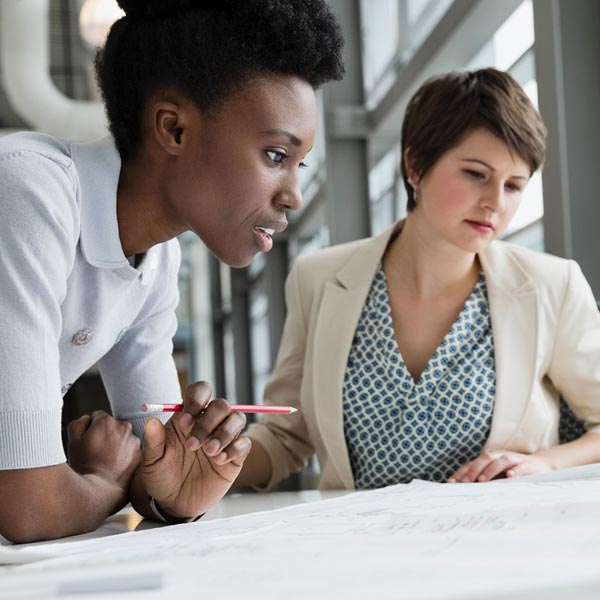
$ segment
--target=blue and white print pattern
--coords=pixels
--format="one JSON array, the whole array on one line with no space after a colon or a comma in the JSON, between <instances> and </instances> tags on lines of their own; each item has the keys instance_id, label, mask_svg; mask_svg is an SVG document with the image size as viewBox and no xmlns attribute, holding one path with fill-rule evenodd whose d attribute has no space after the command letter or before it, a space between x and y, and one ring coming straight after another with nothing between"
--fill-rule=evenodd
<instances>
[{"instance_id":1,"label":"blue and white print pattern","mask_svg":"<svg viewBox=\"0 0 600 600\"><path fill-rule=\"evenodd\" d=\"M385 275L381 264L377 271L357 326L345 373L343 396L344 430L356 489L376 488L409 481L416 478L444 483L460 466L480 455L490 430L495 392L495 365L491 323L485 278L482 273L465 305L418 380L414 381L403 361L395 338Z\"/></svg>"}]
</instances>

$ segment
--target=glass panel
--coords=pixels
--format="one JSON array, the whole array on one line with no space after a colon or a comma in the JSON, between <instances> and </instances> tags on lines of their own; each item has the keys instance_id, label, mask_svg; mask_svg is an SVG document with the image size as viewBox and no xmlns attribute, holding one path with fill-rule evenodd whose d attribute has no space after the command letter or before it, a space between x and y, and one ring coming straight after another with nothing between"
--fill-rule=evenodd
<instances>
[{"instance_id":1,"label":"glass panel","mask_svg":"<svg viewBox=\"0 0 600 600\"><path fill-rule=\"evenodd\" d=\"M400 21L399 8L400 0L361 0L360 5L363 48L363 68L364 86L367 93L373 90L376 84L388 67L398 50L399 42L399 27Z\"/></svg>"},{"instance_id":2,"label":"glass panel","mask_svg":"<svg viewBox=\"0 0 600 600\"><path fill-rule=\"evenodd\" d=\"M229 317L224 323L223 333L224 355L225 383L225 387L227 394L227 400L231 403L237 403L236 384L235 359L235 353L234 346L235 342L232 323L232 321Z\"/></svg>"},{"instance_id":3,"label":"glass panel","mask_svg":"<svg viewBox=\"0 0 600 600\"><path fill-rule=\"evenodd\" d=\"M533 6L531 0L525 0L500 27L489 42L484 46L468 64L467 68L471 70L492 66L502 70L508 70L533 46L534 40Z\"/></svg>"},{"instance_id":4,"label":"glass panel","mask_svg":"<svg viewBox=\"0 0 600 600\"><path fill-rule=\"evenodd\" d=\"M372 169L369 174L370 211L371 223L371 234L376 235L384 230L395 221L398 215L397 200L397 181L400 176L400 146L396 145L384 155Z\"/></svg>"},{"instance_id":5,"label":"glass panel","mask_svg":"<svg viewBox=\"0 0 600 600\"><path fill-rule=\"evenodd\" d=\"M296 211L296 215L304 210L317 195L325 178L326 168L325 162L326 140L324 126L325 121L324 112L324 104L322 91L320 89L317 93L318 121L315 138L312 149L305 158L306 167L301 169L300 174L300 184L303 196L303 205L299 211ZM298 215L293 218L297 219Z\"/></svg>"},{"instance_id":6,"label":"glass panel","mask_svg":"<svg viewBox=\"0 0 600 600\"><path fill-rule=\"evenodd\" d=\"M430 3L430 0L407 0L407 12L408 22L412 24L416 23L422 16L425 10Z\"/></svg>"},{"instance_id":7,"label":"glass panel","mask_svg":"<svg viewBox=\"0 0 600 600\"><path fill-rule=\"evenodd\" d=\"M505 22L498 30L493 38L493 42L495 58L495 65L498 69L507 70L534 44L533 6L531 0L525 0Z\"/></svg>"},{"instance_id":8,"label":"glass panel","mask_svg":"<svg viewBox=\"0 0 600 600\"><path fill-rule=\"evenodd\" d=\"M305 254L309 254L319 249L330 245L330 231L329 227L323 224L313 235L307 236L296 236L290 238L289 249L289 260L290 264L299 256Z\"/></svg>"},{"instance_id":9,"label":"glass panel","mask_svg":"<svg viewBox=\"0 0 600 600\"><path fill-rule=\"evenodd\" d=\"M377 235L389 227L394 220L394 193L391 189L383 195L378 201L370 204L371 228L371 235Z\"/></svg>"},{"instance_id":10,"label":"glass panel","mask_svg":"<svg viewBox=\"0 0 600 600\"><path fill-rule=\"evenodd\" d=\"M421 43L431 32L451 5L453 0L368 0L361 0L360 6L361 10L363 53L363 74L367 108L372 108L376 105L395 82L399 70L410 60Z\"/></svg>"},{"instance_id":11,"label":"glass panel","mask_svg":"<svg viewBox=\"0 0 600 600\"><path fill-rule=\"evenodd\" d=\"M269 326L268 315L268 300L266 295L262 291L252 290L250 297L251 343L251 357L253 377L253 390L254 398L256 403L262 403L264 389L271 369L270 356Z\"/></svg>"}]
</instances>

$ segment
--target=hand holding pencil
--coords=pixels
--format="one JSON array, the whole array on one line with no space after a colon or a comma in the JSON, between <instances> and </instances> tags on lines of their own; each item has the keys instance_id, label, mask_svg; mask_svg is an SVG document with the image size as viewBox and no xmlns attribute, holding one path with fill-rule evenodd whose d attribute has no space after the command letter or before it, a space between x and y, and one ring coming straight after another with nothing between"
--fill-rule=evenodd
<instances>
[{"instance_id":1,"label":"hand holding pencil","mask_svg":"<svg viewBox=\"0 0 600 600\"><path fill-rule=\"evenodd\" d=\"M188 387L182 404L166 409L177 413L164 425L156 418L151 417L147 420L144 432L144 444L141 468L136 475L136 488L144 491L137 493L139 506L138 511L148 516L147 497L152 496L167 513L179 517L193 517L210 509L228 490L237 477L251 446L250 439L240 435L246 424L245 413L235 409L224 399L210 400L212 393L210 386L205 382L197 382Z\"/></svg>"}]
</instances>

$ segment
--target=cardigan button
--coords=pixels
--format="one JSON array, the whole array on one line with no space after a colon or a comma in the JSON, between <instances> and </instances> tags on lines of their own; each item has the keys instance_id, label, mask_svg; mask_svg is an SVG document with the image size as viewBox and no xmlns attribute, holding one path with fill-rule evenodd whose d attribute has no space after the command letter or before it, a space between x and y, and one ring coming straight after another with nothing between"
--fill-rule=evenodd
<instances>
[{"instance_id":1,"label":"cardigan button","mask_svg":"<svg viewBox=\"0 0 600 600\"><path fill-rule=\"evenodd\" d=\"M92 330L86 328L79 331L72 336L71 342L76 345L84 345L90 342L94 338L94 334Z\"/></svg>"}]
</instances>

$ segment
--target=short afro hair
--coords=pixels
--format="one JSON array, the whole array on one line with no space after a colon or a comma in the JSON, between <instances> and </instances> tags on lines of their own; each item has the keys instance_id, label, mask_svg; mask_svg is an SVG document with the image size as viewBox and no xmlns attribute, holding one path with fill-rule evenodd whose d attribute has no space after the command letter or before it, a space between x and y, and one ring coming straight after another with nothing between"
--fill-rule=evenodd
<instances>
[{"instance_id":1,"label":"short afro hair","mask_svg":"<svg viewBox=\"0 0 600 600\"><path fill-rule=\"evenodd\" d=\"M209 114L217 109L227 96L251 78L273 74L299 77L316 89L329 80L340 80L344 72L342 57L343 37L339 26L325 0L118 0L126 15L112 26L104 47L98 50L95 60L96 77L104 102L111 132L123 162L134 154L140 142L142 114L150 94L161 89L175 88L193 100L200 109Z\"/></svg>"}]
</instances>

